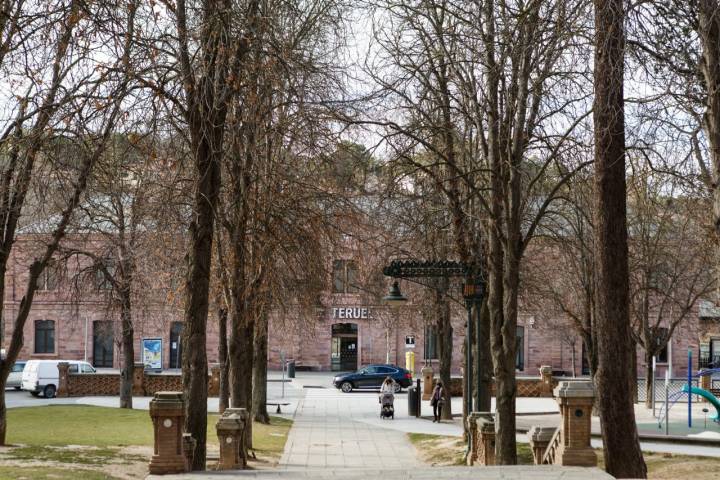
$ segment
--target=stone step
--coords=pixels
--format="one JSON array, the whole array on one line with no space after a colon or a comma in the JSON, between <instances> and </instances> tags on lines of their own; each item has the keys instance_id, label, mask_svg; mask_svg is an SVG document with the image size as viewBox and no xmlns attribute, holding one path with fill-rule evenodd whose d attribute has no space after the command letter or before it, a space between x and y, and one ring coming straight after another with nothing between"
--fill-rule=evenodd
<instances>
[{"instance_id":1,"label":"stone step","mask_svg":"<svg viewBox=\"0 0 720 480\"><path fill-rule=\"evenodd\" d=\"M308 480L312 479L323 480L366 480L370 478L386 478L396 480L439 480L446 479L471 480L609 480L614 478L605 472L595 468L566 467L546 465L540 466L522 466L466 467L422 467L410 469L368 468L350 468L254 470L211 472L200 472L178 475L148 476L147 479L164 480L176 479L199 480L211 480L228 478L274 480Z\"/></svg>"}]
</instances>

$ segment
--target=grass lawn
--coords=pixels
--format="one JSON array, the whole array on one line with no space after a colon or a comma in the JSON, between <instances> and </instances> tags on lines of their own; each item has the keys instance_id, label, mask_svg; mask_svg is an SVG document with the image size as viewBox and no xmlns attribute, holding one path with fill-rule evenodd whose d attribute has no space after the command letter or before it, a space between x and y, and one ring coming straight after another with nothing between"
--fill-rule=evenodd
<instances>
[{"instance_id":1,"label":"grass lawn","mask_svg":"<svg viewBox=\"0 0 720 480\"><path fill-rule=\"evenodd\" d=\"M663 453L645 452L644 456L648 469L648 478L658 480L675 480L681 478L692 478L692 480L713 480L719 478L720 466L720 458L714 457L701 457ZM457 465L464 465L463 459L466 446L460 437L454 437L411 433L407 436L415 446L421 459L424 463L436 466ZM533 459L529 444L517 443L518 464L533 464ZM601 449L595 449L598 456L598 468L604 468L603 453Z\"/></svg>"},{"instance_id":2,"label":"grass lawn","mask_svg":"<svg viewBox=\"0 0 720 480\"><path fill-rule=\"evenodd\" d=\"M18 447L0 451L0 479L11 478L45 479L84 478L96 479L135 478L144 476L149 458L152 453L153 435L152 425L148 411L74 405L58 405L8 409L8 443ZM278 417L271 417L271 425L253 423L253 444L258 460L250 466L272 465L277 462L282 453L292 421ZM208 446L210 451L217 451L217 438L214 427L218 417L216 413L208 416ZM31 462L44 464L51 468L31 469L26 465ZM117 467L109 469L108 464Z\"/></svg>"}]
</instances>

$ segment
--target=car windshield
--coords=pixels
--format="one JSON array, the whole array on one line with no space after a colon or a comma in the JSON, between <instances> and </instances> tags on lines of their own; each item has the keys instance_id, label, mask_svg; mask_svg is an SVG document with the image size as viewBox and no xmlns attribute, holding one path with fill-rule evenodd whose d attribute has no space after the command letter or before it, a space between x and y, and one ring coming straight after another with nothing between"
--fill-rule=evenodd
<instances>
[{"instance_id":1,"label":"car windshield","mask_svg":"<svg viewBox=\"0 0 720 480\"><path fill-rule=\"evenodd\" d=\"M21 364L15 363L12 369L12 372L22 372L25 364Z\"/></svg>"}]
</instances>

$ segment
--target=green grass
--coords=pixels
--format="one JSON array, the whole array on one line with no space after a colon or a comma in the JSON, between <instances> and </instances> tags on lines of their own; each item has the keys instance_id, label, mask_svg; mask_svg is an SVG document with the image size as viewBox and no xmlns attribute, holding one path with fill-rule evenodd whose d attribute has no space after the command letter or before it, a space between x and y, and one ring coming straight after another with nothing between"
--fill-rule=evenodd
<instances>
[{"instance_id":1,"label":"green grass","mask_svg":"<svg viewBox=\"0 0 720 480\"><path fill-rule=\"evenodd\" d=\"M8 409L8 443L32 446L53 446L82 445L100 447L153 446L153 432L151 419L147 411L76 405L56 405ZM281 454L292 422L293 421L279 417L271 417L271 425L253 423L253 443L257 451L272 454ZM217 444L215 425L218 418L218 414L209 414L208 419L208 444Z\"/></svg>"},{"instance_id":2,"label":"green grass","mask_svg":"<svg viewBox=\"0 0 720 480\"><path fill-rule=\"evenodd\" d=\"M103 467L109 465L131 465L136 471L139 466L141 472L149 460L149 455L121 452L122 447L132 446L151 447L153 443L153 431L151 419L147 411L75 405L58 405L8 409L8 444L18 446L5 451L0 458L0 465L4 460L20 466L0 466L0 479L32 479L75 480L79 478L93 480L111 480L115 478L102 472ZM282 454L292 421L279 417L270 417L272 423L268 425L253 423L253 444L259 463L274 464ZM208 419L208 445L217 451L218 440L215 431L218 414L209 414ZM39 462L45 466L22 466L24 462Z\"/></svg>"},{"instance_id":3,"label":"green grass","mask_svg":"<svg viewBox=\"0 0 720 480\"><path fill-rule=\"evenodd\" d=\"M28 467L0 466L0 480L76 480L80 479L87 480L115 480L116 478L98 471L82 469L68 469L48 467Z\"/></svg>"},{"instance_id":4,"label":"green grass","mask_svg":"<svg viewBox=\"0 0 720 480\"><path fill-rule=\"evenodd\" d=\"M20 444L34 446L88 445L99 447L136 445L149 446L153 445L153 430L148 411L74 405L58 405L8 409L8 429L7 442L11 444Z\"/></svg>"}]
</instances>

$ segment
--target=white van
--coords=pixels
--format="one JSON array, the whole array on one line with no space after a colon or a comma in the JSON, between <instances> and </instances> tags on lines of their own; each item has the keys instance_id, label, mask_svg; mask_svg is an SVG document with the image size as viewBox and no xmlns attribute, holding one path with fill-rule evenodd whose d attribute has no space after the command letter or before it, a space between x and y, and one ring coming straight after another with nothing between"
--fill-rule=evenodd
<instances>
[{"instance_id":1,"label":"white van","mask_svg":"<svg viewBox=\"0 0 720 480\"><path fill-rule=\"evenodd\" d=\"M58 364L62 362L66 362L70 364L69 373L79 373L84 374L96 372L95 368L87 362L70 360L29 360L25 365L22 376L22 390L29 391L33 396L37 396L42 393L46 398L52 398L55 396L59 382L59 377Z\"/></svg>"}]
</instances>

